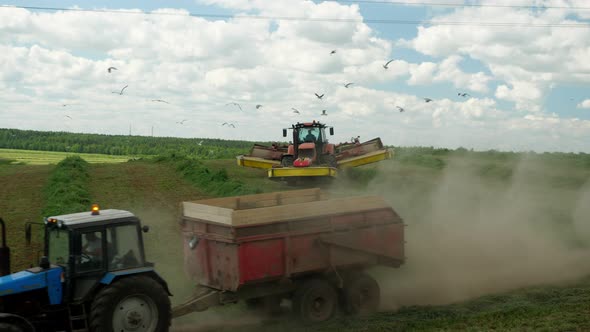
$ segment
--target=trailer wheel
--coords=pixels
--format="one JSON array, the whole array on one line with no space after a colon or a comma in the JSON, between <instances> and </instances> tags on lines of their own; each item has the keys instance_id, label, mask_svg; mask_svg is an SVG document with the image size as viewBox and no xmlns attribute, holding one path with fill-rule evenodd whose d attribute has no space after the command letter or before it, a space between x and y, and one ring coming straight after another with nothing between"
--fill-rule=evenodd
<instances>
[{"instance_id":1,"label":"trailer wheel","mask_svg":"<svg viewBox=\"0 0 590 332\"><path fill-rule=\"evenodd\" d=\"M90 317L91 330L95 332L168 332L171 320L171 307L167 292L158 282L147 276L131 276L116 281L99 292L92 303Z\"/></svg>"},{"instance_id":2,"label":"trailer wheel","mask_svg":"<svg viewBox=\"0 0 590 332\"><path fill-rule=\"evenodd\" d=\"M330 319L336 312L338 305L338 295L335 288L328 282L322 279L311 279L306 281L296 289L293 299L293 310L305 323L312 323L325 321Z\"/></svg>"},{"instance_id":3,"label":"trailer wheel","mask_svg":"<svg viewBox=\"0 0 590 332\"><path fill-rule=\"evenodd\" d=\"M371 313L377 311L380 303L380 289L378 284L375 279L366 274L359 274L350 279L344 286L344 303L346 312L354 315Z\"/></svg>"}]
</instances>

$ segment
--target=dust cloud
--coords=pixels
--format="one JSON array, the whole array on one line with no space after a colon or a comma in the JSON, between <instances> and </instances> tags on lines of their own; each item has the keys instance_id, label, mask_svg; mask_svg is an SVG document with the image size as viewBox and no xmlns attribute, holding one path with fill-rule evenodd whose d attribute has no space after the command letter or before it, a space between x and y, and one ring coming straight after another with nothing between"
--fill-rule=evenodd
<instances>
[{"instance_id":1,"label":"dust cloud","mask_svg":"<svg viewBox=\"0 0 590 332\"><path fill-rule=\"evenodd\" d=\"M482 174L482 168L471 160L453 158L442 171L431 170L415 171L416 167L404 169L403 165L395 163L383 163L377 176L362 193L357 190L354 194L377 194L383 196L406 222L406 264L399 269L379 268L372 272L382 287L383 309L389 310L408 305L447 304L485 295L533 285L567 282L590 274L590 250L583 244L590 242L590 228L588 217L590 213L590 184L578 190L569 186L560 186L551 179L558 178L551 169L535 161L523 159L515 163L504 181ZM332 188L341 192L348 189L344 186Z\"/></svg>"}]
</instances>

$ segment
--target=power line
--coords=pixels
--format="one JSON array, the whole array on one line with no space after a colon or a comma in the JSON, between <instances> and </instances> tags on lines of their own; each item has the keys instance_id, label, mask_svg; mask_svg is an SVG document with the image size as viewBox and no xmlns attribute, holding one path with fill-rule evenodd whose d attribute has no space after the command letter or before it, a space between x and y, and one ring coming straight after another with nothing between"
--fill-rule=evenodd
<instances>
[{"instance_id":1,"label":"power line","mask_svg":"<svg viewBox=\"0 0 590 332\"><path fill-rule=\"evenodd\" d=\"M68 8L52 7L24 6L13 6L1 5L0 9L20 9L44 11L84 12L129 15L175 16L226 19L278 20L289 21L323 22L340 23L362 23L385 24L408 25L435 25L458 26L510 27L551 28L590 28L590 24L582 23L540 23L518 22L487 22L465 21L413 20L381 19L354 19L338 18L320 17L273 16L255 15L238 15L218 14L196 13L187 13L189 14L170 12L148 12L125 10L101 9Z\"/></svg>"},{"instance_id":2,"label":"power line","mask_svg":"<svg viewBox=\"0 0 590 332\"><path fill-rule=\"evenodd\" d=\"M406 2L398 1L376 0L324 0L326 1L342 3L374 4L384 4L402 6L411 6L434 7L468 7L491 8L503 8L526 9L561 9L584 10L590 10L590 7L574 6L549 6L530 4L532 5L515 5L493 4L480 4L458 3L443 3L421 2Z\"/></svg>"}]
</instances>

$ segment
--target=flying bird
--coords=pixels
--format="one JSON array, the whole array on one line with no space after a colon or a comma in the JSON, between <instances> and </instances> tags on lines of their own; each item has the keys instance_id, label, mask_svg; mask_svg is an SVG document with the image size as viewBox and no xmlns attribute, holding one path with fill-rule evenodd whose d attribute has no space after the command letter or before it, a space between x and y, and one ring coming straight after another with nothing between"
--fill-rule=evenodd
<instances>
[{"instance_id":1,"label":"flying bird","mask_svg":"<svg viewBox=\"0 0 590 332\"><path fill-rule=\"evenodd\" d=\"M111 70L117 70L117 68L115 67L110 67L107 69L109 74L110 73L113 71Z\"/></svg>"},{"instance_id":2,"label":"flying bird","mask_svg":"<svg viewBox=\"0 0 590 332\"><path fill-rule=\"evenodd\" d=\"M322 112L321 116L327 116L328 115L326 110L322 110Z\"/></svg>"},{"instance_id":3,"label":"flying bird","mask_svg":"<svg viewBox=\"0 0 590 332\"><path fill-rule=\"evenodd\" d=\"M256 109L259 109L263 106L259 104L257 106L256 104Z\"/></svg>"},{"instance_id":4,"label":"flying bird","mask_svg":"<svg viewBox=\"0 0 590 332\"><path fill-rule=\"evenodd\" d=\"M388 65L393 61L395 60L393 59L389 60L387 63L386 62L383 66L384 69L388 69Z\"/></svg>"},{"instance_id":5,"label":"flying bird","mask_svg":"<svg viewBox=\"0 0 590 332\"><path fill-rule=\"evenodd\" d=\"M198 144L200 147L202 145L203 141L202 139Z\"/></svg>"},{"instance_id":6,"label":"flying bird","mask_svg":"<svg viewBox=\"0 0 590 332\"><path fill-rule=\"evenodd\" d=\"M231 127L235 128L235 125L231 123L224 122L222 125L223 126L228 125L226 126Z\"/></svg>"},{"instance_id":7,"label":"flying bird","mask_svg":"<svg viewBox=\"0 0 590 332\"><path fill-rule=\"evenodd\" d=\"M226 106L230 105L234 105L236 106L241 110L242 110L241 105L235 102L231 102L231 103L226 104Z\"/></svg>"},{"instance_id":8,"label":"flying bird","mask_svg":"<svg viewBox=\"0 0 590 332\"><path fill-rule=\"evenodd\" d=\"M405 109L399 106L396 106L396 107L399 111L400 113L405 111Z\"/></svg>"},{"instance_id":9,"label":"flying bird","mask_svg":"<svg viewBox=\"0 0 590 332\"><path fill-rule=\"evenodd\" d=\"M351 82L352 83L348 83L344 84L345 88L348 88L349 86L355 84Z\"/></svg>"},{"instance_id":10,"label":"flying bird","mask_svg":"<svg viewBox=\"0 0 590 332\"><path fill-rule=\"evenodd\" d=\"M154 99L156 100L152 100L152 102L159 102L163 103L170 104L170 103L164 100L158 99Z\"/></svg>"},{"instance_id":11,"label":"flying bird","mask_svg":"<svg viewBox=\"0 0 590 332\"><path fill-rule=\"evenodd\" d=\"M423 98L426 103L428 103L434 100L431 100L433 99L428 98Z\"/></svg>"},{"instance_id":12,"label":"flying bird","mask_svg":"<svg viewBox=\"0 0 590 332\"><path fill-rule=\"evenodd\" d=\"M185 119L183 120L175 123L180 124L181 124L181 125L185 122L189 120Z\"/></svg>"},{"instance_id":13,"label":"flying bird","mask_svg":"<svg viewBox=\"0 0 590 332\"><path fill-rule=\"evenodd\" d=\"M332 50L330 53L330 55L332 55L336 53L336 50Z\"/></svg>"},{"instance_id":14,"label":"flying bird","mask_svg":"<svg viewBox=\"0 0 590 332\"><path fill-rule=\"evenodd\" d=\"M471 96L467 93L460 93L459 91L458 96L464 97L469 96Z\"/></svg>"},{"instance_id":15,"label":"flying bird","mask_svg":"<svg viewBox=\"0 0 590 332\"><path fill-rule=\"evenodd\" d=\"M315 95L318 99L322 99L324 95L325 94L319 95L316 93L314 93Z\"/></svg>"},{"instance_id":16,"label":"flying bird","mask_svg":"<svg viewBox=\"0 0 590 332\"><path fill-rule=\"evenodd\" d=\"M120 92L116 92L114 91L111 93L115 93L121 95L122 95L124 90L129 86L127 84L126 86L122 88Z\"/></svg>"},{"instance_id":17,"label":"flying bird","mask_svg":"<svg viewBox=\"0 0 590 332\"><path fill-rule=\"evenodd\" d=\"M295 109L297 108L293 108L292 107L293 113L300 114L299 110Z\"/></svg>"},{"instance_id":18,"label":"flying bird","mask_svg":"<svg viewBox=\"0 0 590 332\"><path fill-rule=\"evenodd\" d=\"M66 115L64 116L70 119L73 119L68 115Z\"/></svg>"}]
</instances>

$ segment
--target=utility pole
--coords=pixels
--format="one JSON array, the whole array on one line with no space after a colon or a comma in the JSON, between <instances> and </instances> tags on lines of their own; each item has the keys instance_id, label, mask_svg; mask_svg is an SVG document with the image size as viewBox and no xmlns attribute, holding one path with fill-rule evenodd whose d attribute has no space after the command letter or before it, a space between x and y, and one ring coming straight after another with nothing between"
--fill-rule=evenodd
<instances>
[{"instance_id":1,"label":"utility pole","mask_svg":"<svg viewBox=\"0 0 590 332\"><path fill-rule=\"evenodd\" d=\"M151 135L153 138L154 135L153 134L154 126L152 126L151 129Z\"/></svg>"},{"instance_id":2,"label":"utility pole","mask_svg":"<svg viewBox=\"0 0 590 332\"><path fill-rule=\"evenodd\" d=\"M131 136L131 123L129 126L129 136Z\"/></svg>"}]
</instances>

